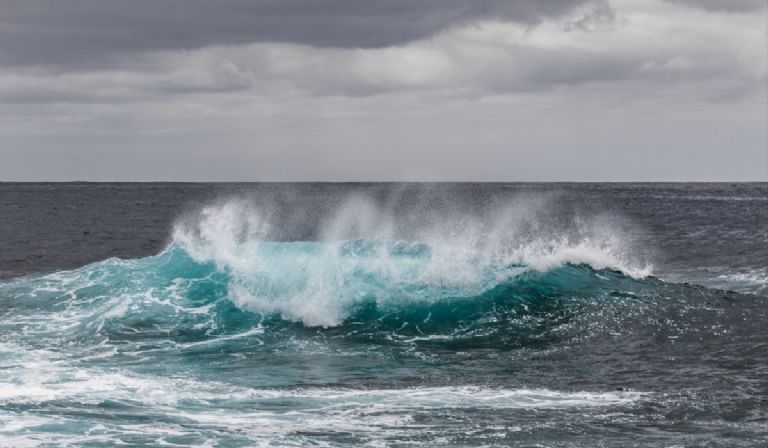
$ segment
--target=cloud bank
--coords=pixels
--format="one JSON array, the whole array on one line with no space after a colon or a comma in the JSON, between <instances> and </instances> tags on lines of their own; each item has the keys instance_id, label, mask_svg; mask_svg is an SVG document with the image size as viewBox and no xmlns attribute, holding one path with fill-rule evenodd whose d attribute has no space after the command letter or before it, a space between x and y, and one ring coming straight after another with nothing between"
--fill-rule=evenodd
<instances>
[{"instance_id":1,"label":"cloud bank","mask_svg":"<svg viewBox=\"0 0 768 448\"><path fill-rule=\"evenodd\" d=\"M0 178L226 180L621 180L768 178L766 127L766 3L760 0L464 1L236 1L206 2L195 0L136 1L82 0L66 2L4 0L0 27L0 146L10 162L0 167ZM663 156L663 167L648 163L648 157ZM44 165L46 160L59 160L56 169Z\"/></svg>"}]
</instances>

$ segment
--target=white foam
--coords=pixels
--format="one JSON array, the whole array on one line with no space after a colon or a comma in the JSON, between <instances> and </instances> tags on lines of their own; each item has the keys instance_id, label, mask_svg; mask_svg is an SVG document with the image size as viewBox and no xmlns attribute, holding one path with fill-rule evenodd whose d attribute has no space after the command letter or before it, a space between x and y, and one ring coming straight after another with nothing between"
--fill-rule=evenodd
<instances>
[{"instance_id":1,"label":"white foam","mask_svg":"<svg viewBox=\"0 0 768 448\"><path fill-rule=\"evenodd\" d=\"M542 389L510 389L475 386L428 387L398 389L343 389L321 388L271 389L248 388L215 381L202 382L190 378L145 376L118 369L86 368L80 367L53 351L41 350L29 351L14 344L0 342L0 403L36 403L64 399L76 402L100 402L107 399L137 401L149 405L172 405L181 402L197 401L204 404L209 402L290 399L308 400L319 404L337 402L355 405L374 403L415 408L488 405L499 408L548 408L616 405L629 403L645 395L637 392L565 392ZM260 333L259 328L232 336L233 338Z\"/></svg>"},{"instance_id":2,"label":"white foam","mask_svg":"<svg viewBox=\"0 0 768 448\"><path fill-rule=\"evenodd\" d=\"M135 435L154 438L156 446L172 436L228 435L251 441L301 445L305 433L355 433L364 438L410 437L419 432L430 433L435 428L415 422L414 416L462 412L497 412L501 410L556 410L581 413L594 409L627 408L650 394L639 392L615 391L561 391L539 388L512 388L465 385L461 386L360 389L334 388L262 389L178 376L156 376L124 370L82 366L66 359L56 352L43 350L27 351L13 344L0 343L0 445L21 446L77 445L87 443L120 444L121 437ZM67 415L31 414L13 409L23 405L44 409L54 400L58 403L66 403L69 409L87 408L108 401L125 403L141 416L154 414L173 417L156 422L78 418L72 421ZM75 422L84 431L80 435L56 429Z\"/></svg>"},{"instance_id":3,"label":"white foam","mask_svg":"<svg viewBox=\"0 0 768 448\"><path fill-rule=\"evenodd\" d=\"M768 267L751 269L739 272L733 272L725 274L721 274L716 277L716 286L745 291L761 293L768 292Z\"/></svg>"}]
</instances>

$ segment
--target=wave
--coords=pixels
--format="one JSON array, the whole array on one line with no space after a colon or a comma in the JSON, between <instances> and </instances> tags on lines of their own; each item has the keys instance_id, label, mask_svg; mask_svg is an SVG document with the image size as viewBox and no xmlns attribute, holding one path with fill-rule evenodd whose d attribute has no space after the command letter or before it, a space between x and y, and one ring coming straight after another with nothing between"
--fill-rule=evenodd
<instances>
[{"instance_id":1,"label":"wave","mask_svg":"<svg viewBox=\"0 0 768 448\"><path fill-rule=\"evenodd\" d=\"M156 256L130 260L109 259L76 269L0 282L0 315L3 329L30 339L55 337L63 341L122 341L128 343L155 340L182 350L202 350L218 344L263 344L281 332L300 332L302 327L327 329L326 334L391 343L446 344L471 343L519 346L543 342L568 334L580 316L632 315L667 297L706 296L721 294L695 286L668 284L652 276L648 263L633 260L630 246L604 218L573 217L567 222L548 223L539 209L529 203L502 210L495 219L476 222L466 217L414 225L411 219L406 232L390 215L382 214L370 203L357 198L343 205L323 227L322 235L314 241L279 241L266 214L239 200L206 206L178 223L168 248Z\"/></svg>"},{"instance_id":2,"label":"wave","mask_svg":"<svg viewBox=\"0 0 768 448\"><path fill-rule=\"evenodd\" d=\"M263 268L251 271L248 277L217 267L213 261L200 262L177 244L156 256L133 260L110 259L77 269L0 284L2 330L33 345L53 341L56 345L83 346L82 361L134 351L143 355L175 353L236 352L245 348L285 349L297 341L320 337L364 343L431 346L459 349L482 346L505 348L542 346L573 337L584 338L587 332L623 331L622 318L647 314L654 323L676 296L702 300L719 293L702 287L668 284L653 277L635 278L613 269L596 269L584 264L566 264L541 272L516 263L495 269L479 264L474 277L437 277L428 269L430 248L424 245L384 244L379 242L355 241L328 247L315 243L265 243L259 256L269 260ZM383 261L368 259L381 251L388 253Z\"/></svg>"},{"instance_id":3,"label":"wave","mask_svg":"<svg viewBox=\"0 0 768 448\"><path fill-rule=\"evenodd\" d=\"M279 313L286 319L303 322L308 325L333 326L341 323L356 304L373 299L379 307L412 303L430 303L448 298L474 297L529 270L543 272L568 264L586 264L595 269L615 269L633 277L646 277L652 272L649 264L631 260L625 238L602 217L571 217L565 223L543 218L541 201L524 201L494 209L494 214L479 221L475 215L428 215L421 218L414 212L399 214L384 210L368 198L352 197L320 225L318 241L276 241L268 215L240 200L206 206L193 217L179 223L174 232L174 247L179 247L199 263L212 263L229 277L230 295L240 307L265 314Z\"/></svg>"},{"instance_id":4,"label":"wave","mask_svg":"<svg viewBox=\"0 0 768 448\"><path fill-rule=\"evenodd\" d=\"M180 318L195 321L226 313L251 313L255 322L274 317L311 326L333 327L367 314L373 319L386 314L419 310L429 312L461 303L466 307L488 305L497 297L529 295L531 289L575 291L591 282L595 287L611 278L617 282L634 280L619 271L594 269L586 265L565 264L547 271L539 271L518 263L497 264L474 258L448 260L435 268L432 248L426 244L404 243L387 244L374 241L351 241L338 244L264 242L248 249L250 264L220 268L215 262L198 259L176 243L159 255L135 260L109 259L74 270L18 279L0 285L5 311L32 318L22 310L35 311L45 321L52 319L63 329L85 325L99 330L109 321L142 321L160 324L164 318Z\"/></svg>"}]
</instances>

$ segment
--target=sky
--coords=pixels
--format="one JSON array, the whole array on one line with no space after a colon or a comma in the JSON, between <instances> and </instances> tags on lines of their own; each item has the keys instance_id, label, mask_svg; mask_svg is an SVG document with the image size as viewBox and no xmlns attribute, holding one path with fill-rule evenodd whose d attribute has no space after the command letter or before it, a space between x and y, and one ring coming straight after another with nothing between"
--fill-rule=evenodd
<instances>
[{"instance_id":1,"label":"sky","mask_svg":"<svg viewBox=\"0 0 768 448\"><path fill-rule=\"evenodd\" d=\"M768 181L768 0L391 0L0 0L0 181L754 181Z\"/></svg>"}]
</instances>

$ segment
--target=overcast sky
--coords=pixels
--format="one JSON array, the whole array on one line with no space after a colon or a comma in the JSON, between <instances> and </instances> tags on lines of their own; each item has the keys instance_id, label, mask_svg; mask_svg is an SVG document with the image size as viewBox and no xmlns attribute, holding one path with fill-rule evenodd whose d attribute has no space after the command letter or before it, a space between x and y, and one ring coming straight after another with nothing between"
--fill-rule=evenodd
<instances>
[{"instance_id":1,"label":"overcast sky","mask_svg":"<svg viewBox=\"0 0 768 448\"><path fill-rule=\"evenodd\" d=\"M0 180L189 180L193 181L396 180L553 181L768 180L768 2L764 0L56 0L0 0Z\"/></svg>"}]
</instances>

